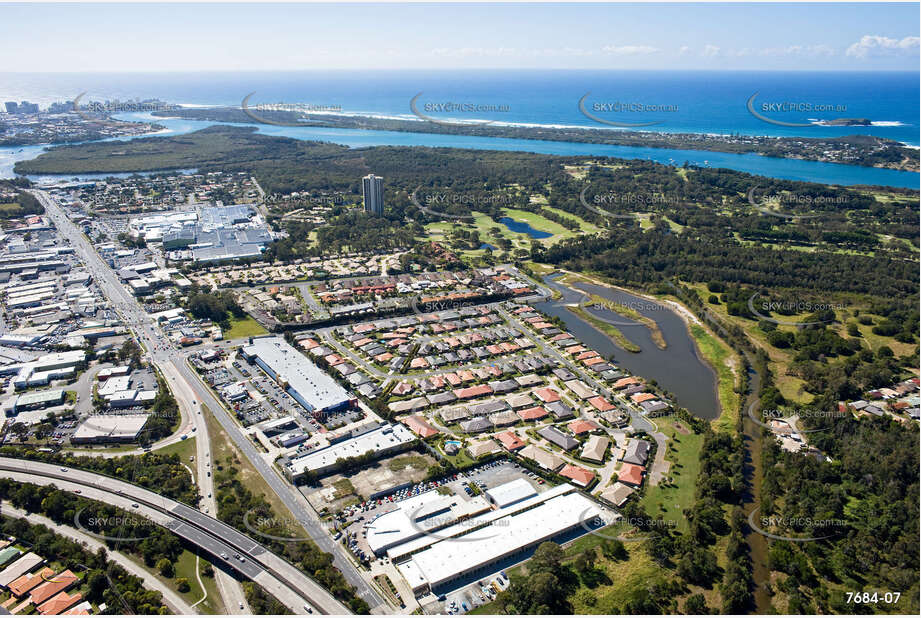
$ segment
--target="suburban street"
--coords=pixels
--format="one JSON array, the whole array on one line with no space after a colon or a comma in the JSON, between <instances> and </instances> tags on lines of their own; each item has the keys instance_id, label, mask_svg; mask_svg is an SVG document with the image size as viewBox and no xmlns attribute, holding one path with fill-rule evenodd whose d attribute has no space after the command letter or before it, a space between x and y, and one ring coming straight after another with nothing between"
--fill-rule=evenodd
<instances>
[{"instance_id":1,"label":"suburban street","mask_svg":"<svg viewBox=\"0 0 921 618\"><path fill-rule=\"evenodd\" d=\"M57 203L42 191L34 191L35 195L42 201L47 213L61 232L73 239L75 250L123 320L135 333L153 362L167 380L178 402L183 418L179 431L157 445L162 446L179 440L183 434L194 429L196 435L198 475L204 505L212 514L217 512L214 498L205 498L209 494L214 495L213 478L207 475L207 468L210 464L210 442L201 407L207 407L242 452L322 550L332 554L336 565L374 612L389 613L390 609L382 598L362 577L341 546L333 541L324 525L303 496L275 472L229 414L183 359L179 350L175 348L135 299L119 281L116 274L95 251L87 238L69 219ZM221 590L229 611L240 610L240 603L247 609L239 583L230 579Z\"/></svg>"}]
</instances>

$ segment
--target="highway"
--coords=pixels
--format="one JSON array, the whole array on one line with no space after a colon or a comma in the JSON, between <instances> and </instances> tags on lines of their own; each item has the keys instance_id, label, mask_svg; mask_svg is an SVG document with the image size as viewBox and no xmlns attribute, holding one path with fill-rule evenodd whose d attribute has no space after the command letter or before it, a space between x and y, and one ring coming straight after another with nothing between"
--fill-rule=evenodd
<instances>
[{"instance_id":1,"label":"highway","mask_svg":"<svg viewBox=\"0 0 921 618\"><path fill-rule=\"evenodd\" d=\"M183 413L182 427L194 426L197 440L200 489L203 497L213 493L213 481L203 466L210 465L210 443L201 408L206 406L257 471L322 550L333 555L335 565L375 613L389 613L392 609L361 575L341 545L332 540L325 525L300 493L277 473L262 457L261 453L243 433L235 421L187 363L183 361L179 350L175 348L136 300L119 281L114 271L102 260L83 233L69 219L58 204L43 191L33 191L60 232L72 240L76 252L127 325L132 328L154 362L169 382ZM205 500L204 507L215 513L214 499ZM183 430L174 435L177 441ZM233 602L233 608L237 608L239 603Z\"/></svg>"},{"instance_id":2,"label":"highway","mask_svg":"<svg viewBox=\"0 0 921 618\"><path fill-rule=\"evenodd\" d=\"M197 613L193 605L189 605L181 596L153 574L122 553L107 546L105 542L73 526L58 524L49 518L33 513L29 513L4 502L2 506L3 516L25 519L30 523L43 525L61 536L68 538L84 545L94 552L104 549L110 562L119 565L129 573L141 579L147 589L161 592L163 603L175 613L189 615Z\"/></svg>"},{"instance_id":3,"label":"highway","mask_svg":"<svg viewBox=\"0 0 921 618\"><path fill-rule=\"evenodd\" d=\"M136 513L170 530L213 556L216 564L223 564L262 586L295 613L303 614L305 602L326 614L349 614L349 610L329 593L297 568L230 526L183 504L146 489L113 478L82 470L70 469L50 464L12 458L0 457L0 469L10 478L19 482L43 485L50 485Z\"/></svg>"},{"instance_id":4,"label":"highway","mask_svg":"<svg viewBox=\"0 0 921 618\"><path fill-rule=\"evenodd\" d=\"M199 492L202 497L202 508L211 513L216 513L213 480L207 473L206 466L210 466L210 442L206 425L194 398L188 398L188 389L184 388L172 360L179 356L179 352L163 334L159 327L121 283L117 276L98 254L81 230L74 225L60 206L44 192L36 190L32 192L42 203L59 233L70 240L77 255L124 324L132 330L153 363L169 383L180 409L181 418L178 430L151 447L160 448L179 441L183 435L196 435ZM250 613L242 588L235 579L222 572L217 572L217 583L227 613L237 614Z\"/></svg>"}]
</instances>

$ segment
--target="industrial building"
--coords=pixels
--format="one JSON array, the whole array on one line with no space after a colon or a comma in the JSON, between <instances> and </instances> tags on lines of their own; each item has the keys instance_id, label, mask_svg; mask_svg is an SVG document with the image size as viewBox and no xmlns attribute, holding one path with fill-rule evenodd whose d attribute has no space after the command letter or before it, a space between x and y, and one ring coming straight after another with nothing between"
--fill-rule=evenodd
<instances>
[{"instance_id":1,"label":"industrial building","mask_svg":"<svg viewBox=\"0 0 921 618\"><path fill-rule=\"evenodd\" d=\"M283 337L265 337L253 339L251 344L242 348L242 354L249 362L254 362L285 389L293 398L307 410L317 416L321 417L330 412L346 409L354 404L355 398L332 378L285 341Z\"/></svg>"},{"instance_id":2,"label":"industrial building","mask_svg":"<svg viewBox=\"0 0 921 618\"><path fill-rule=\"evenodd\" d=\"M76 444L123 443L136 442L151 415L147 414L126 414L122 415L91 415L82 422L71 437L71 443Z\"/></svg>"},{"instance_id":3,"label":"industrial building","mask_svg":"<svg viewBox=\"0 0 921 618\"><path fill-rule=\"evenodd\" d=\"M49 390L26 393L18 396L11 409L14 414L18 413L25 410L37 409L62 404L65 396L63 390L58 389L56 390Z\"/></svg>"},{"instance_id":4,"label":"industrial building","mask_svg":"<svg viewBox=\"0 0 921 618\"><path fill-rule=\"evenodd\" d=\"M416 594L449 589L492 573L524 559L542 542L558 538L583 528L591 528L603 521L601 509L591 500L576 492L572 485L564 484L497 510L491 511L441 530L435 535L428 535L389 550L388 555L393 560L410 559L396 565ZM509 496L518 493L517 488L509 488Z\"/></svg>"},{"instance_id":5,"label":"industrial building","mask_svg":"<svg viewBox=\"0 0 921 618\"><path fill-rule=\"evenodd\" d=\"M381 555L388 550L453 524L465 518L480 514L490 510L490 504L481 496L466 500L456 495L443 495L434 490L400 501L395 509L379 516L367 527L367 542L374 555Z\"/></svg>"},{"instance_id":6,"label":"industrial building","mask_svg":"<svg viewBox=\"0 0 921 618\"><path fill-rule=\"evenodd\" d=\"M507 507L537 495L537 493L529 482L522 478L512 481L498 486L485 492L486 496L490 502L501 508Z\"/></svg>"},{"instance_id":7,"label":"industrial building","mask_svg":"<svg viewBox=\"0 0 921 618\"><path fill-rule=\"evenodd\" d=\"M415 435L403 425L384 425L335 443L315 449L282 464L283 471L291 482L296 483L307 474L323 475L338 468L341 459L359 457L370 452L379 457L408 449L417 439Z\"/></svg>"}]
</instances>

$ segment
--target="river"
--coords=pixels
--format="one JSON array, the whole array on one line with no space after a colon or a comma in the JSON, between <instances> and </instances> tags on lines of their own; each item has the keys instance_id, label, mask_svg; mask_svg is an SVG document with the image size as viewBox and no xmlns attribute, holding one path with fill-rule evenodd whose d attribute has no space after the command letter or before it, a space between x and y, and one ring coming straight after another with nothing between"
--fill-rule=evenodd
<instances>
[{"instance_id":1,"label":"river","mask_svg":"<svg viewBox=\"0 0 921 618\"><path fill-rule=\"evenodd\" d=\"M574 289L562 285L550 277L544 277L544 283L562 294L562 298L533 304L539 310L562 319L571 333L605 356L613 356L618 365L643 378L654 379L660 388L670 393L680 405L699 418L711 420L717 418L720 412L715 372L699 355L683 319L670 308L624 291L586 283L576 283ZM614 302L624 304L656 322L667 344L664 350L656 346L647 327L607 309L591 308L588 312L604 320L623 323L618 327L627 339L641 348L639 353L626 352L615 344L608 336L569 310L566 305L578 304L586 298L579 290L598 295Z\"/></svg>"},{"instance_id":2,"label":"river","mask_svg":"<svg viewBox=\"0 0 921 618\"><path fill-rule=\"evenodd\" d=\"M755 154L738 154L703 151L653 148L565 142L403 132L313 127L290 127L254 123L240 126L254 126L262 134L308 140L333 142L357 148L383 145L440 147L508 151L520 151L563 156L604 156L628 159L643 159L676 166L686 162L703 167L726 168L763 176L828 184L851 185L876 185L918 189L919 173L850 165L768 157ZM153 122L166 127L157 136L180 135L222 123L174 118L155 117L148 113L136 112L114 115L119 120ZM0 148L0 177L10 177L15 161L34 158L44 146L31 146L19 153L20 148Z\"/></svg>"}]
</instances>

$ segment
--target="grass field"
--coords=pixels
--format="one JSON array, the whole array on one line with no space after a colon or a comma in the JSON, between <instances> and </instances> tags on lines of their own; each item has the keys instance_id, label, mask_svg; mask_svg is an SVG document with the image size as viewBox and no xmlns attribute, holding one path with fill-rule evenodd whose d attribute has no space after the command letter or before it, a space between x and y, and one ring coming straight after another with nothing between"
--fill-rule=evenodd
<instances>
[{"instance_id":1,"label":"grass field","mask_svg":"<svg viewBox=\"0 0 921 618\"><path fill-rule=\"evenodd\" d=\"M191 605L197 602L207 593L207 598L194 607L201 613L214 615L225 613L225 608L220 597L215 579L203 576L201 577L205 590L199 585L196 575L196 554L185 548L174 565L175 575L172 579L160 575L156 568L147 567L139 557L127 554L130 560L151 573L168 588L173 590L185 601ZM175 581L180 578L188 579L190 590L184 593L178 592ZM200 557L198 561L198 570L203 569L208 562L205 558Z\"/></svg>"},{"instance_id":2,"label":"grass field","mask_svg":"<svg viewBox=\"0 0 921 618\"><path fill-rule=\"evenodd\" d=\"M444 457L457 467L462 468L474 464L475 460L467 453L465 448L460 448L455 455L444 454Z\"/></svg>"},{"instance_id":3,"label":"grass field","mask_svg":"<svg viewBox=\"0 0 921 618\"><path fill-rule=\"evenodd\" d=\"M598 586L591 588L581 584L569 598L573 606L574 614L592 614L597 615L621 613L623 606L634 592L647 586L662 574L662 570L652 562L641 543L628 543L624 544L629 554L626 560L616 561L606 558L598 550L594 566L604 572L606 579ZM604 539L594 535L584 535L565 548L566 562L570 562L583 551L600 545ZM494 601L474 609L469 614L486 615L498 613L499 607ZM512 579L527 577L526 565L520 565L505 570Z\"/></svg>"},{"instance_id":4,"label":"grass field","mask_svg":"<svg viewBox=\"0 0 921 618\"><path fill-rule=\"evenodd\" d=\"M243 485L256 495L262 495L273 509L275 516L289 522L288 526L293 534L299 536L308 536L300 525L294 525L295 518L245 456L239 450L207 407L202 405L203 414L206 420L211 441L212 461L226 460L230 455L238 461L233 465L238 471L238 478Z\"/></svg>"},{"instance_id":5,"label":"grass field","mask_svg":"<svg viewBox=\"0 0 921 618\"><path fill-rule=\"evenodd\" d=\"M544 205L543 208L556 214L574 220L579 223L582 232L592 234L597 233L603 229L571 213L555 208Z\"/></svg>"},{"instance_id":6,"label":"grass field","mask_svg":"<svg viewBox=\"0 0 921 618\"><path fill-rule=\"evenodd\" d=\"M650 331L651 337L656 346L662 349L667 349L667 344L655 320L641 314L636 310L624 304L611 301L597 294L589 294L590 301L602 309L608 309L631 320L644 324ZM579 280L568 275L563 279Z\"/></svg>"},{"instance_id":7,"label":"grass field","mask_svg":"<svg viewBox=\"0 0 921 618\"><path fill-rule=\"evenodd\" d=\"M266 334L268 331L259 324L256 320L249 316L243 319L231 318L230 323L230 328L223 333L224 339L229 340L261 335Z\"/></svg>"},{"instance_id":8,"label":"grass field","mask_svg":"<svg viewBox=\"0 0 921 618\"><path fill-rule=\"evenodd\" d=\"M737 413L740 397L735 388L739 379L738 372L742 366L737 354L726 344L702 326L695 324L690 324L688 329L701 355L717 374L717 386L718 396L721 408L721 414L713 423L717 430L735 433Z\"/></svg>"},{"instance_id":9,"label":"grass field","mask_svg":"<svg viewBox=\"0 0 921 618\"><path fill-rule=\"evenodd\" d=\"M0 216L7 218L13 218L19 215L23 209L19 203L2 203L0 206Z\"/></svg>"},{"instance_id":10,"label":"grass field","mask_svg":"<svg viewBox=\"0 0 921 618\"><path fill-rule=\"evenodd\" d=\"M620 330L615 327L596 318L580 307L567 307L568 310L589 323L607 336L620 348L633 353L637 353L641 352L641 348L627 339Z\"/></svg>"},{"instance_id":11,"label":"grass field","mask_svg":"<svg viewBox=\"0 0 921 618\"><path fill-rule=\"evenodd\" d=\"M533 239L527 234L510 231L505 225L494 220L484 213L473 211L474 221L460 220L462 221L447 220L430 223L425 226L426 236L429 240L449 241L452 229L456 226L467 231L477 230L481 242L489 244L502 250L501 244L503 240L511 243L510 252L520 249L529 250L533 240L545 245L551 245L561 240L578 236L583 233L594 233L600 231L598 227L576 216L561 210L542 206L555 213L573 219L580 225L580 231L571 231L561 225L535 213L518 209L503 209L503 215L508 216L520 222L526 223L534 229L552 234L549 238L541 239ZM467 257L478 257L484 254L485 250L476 249L460 251Z\"/></svg>"},{"instance_id":12,"label":"grass field","mask_svg":"<svg viewBox=\"0 0 921 618\"><path fill-rule=\"evenodd\" d=\"M558 269L554 266L532 261L528 261L526 264L534 273L541 276L545 276L557 271Z\"/></svg>"},{"instance_id":13,"label":"grass field","mask_svg":"<svg viewBox=\"0 0 921 618\"><path fill-rule=\"evenodd\" d=\"M181 462L192 470L193 477L197 484L197 463L188 461L190 456L195 456L196 452L196 438L192 437L185 440L181 440L177 442L159 449L153 452L165 455L175 454L179 455Z\"/></svg>"},{"instance_id":14,"label":"grass field","mask_svg":"<svg viewBox=\"0 0 921 618\"><path fill-rule=\"evenodd\" d=\"M666 417L658 419L650 419L658 425L660 431L668 437L666 458L671 464L668 475L658 486L648 486L641 502L646 511L653 517L661 518L667 522L674 522L675 528L685 532L688 528L688 522L683 514L684 510L690 508L694 501L696 482L700 467L699 455L703 442L703 436L691 433L686 434L678 431L674 423L679 421Z\"/></svg>"},{"instance_id":15,"label":"grass field","mask_svg":"<svg viewBox=\"0 0 921 618\"><path fill-rule=\"evenodd\" d=\"M408 455L406 456L401 456L390 460L389 465L390 470L394 472L398 472L406 468L411 466L418 469L426 469L430 464L429 458L422 456L416 456Z\"/></svg>"}]
</instances>

